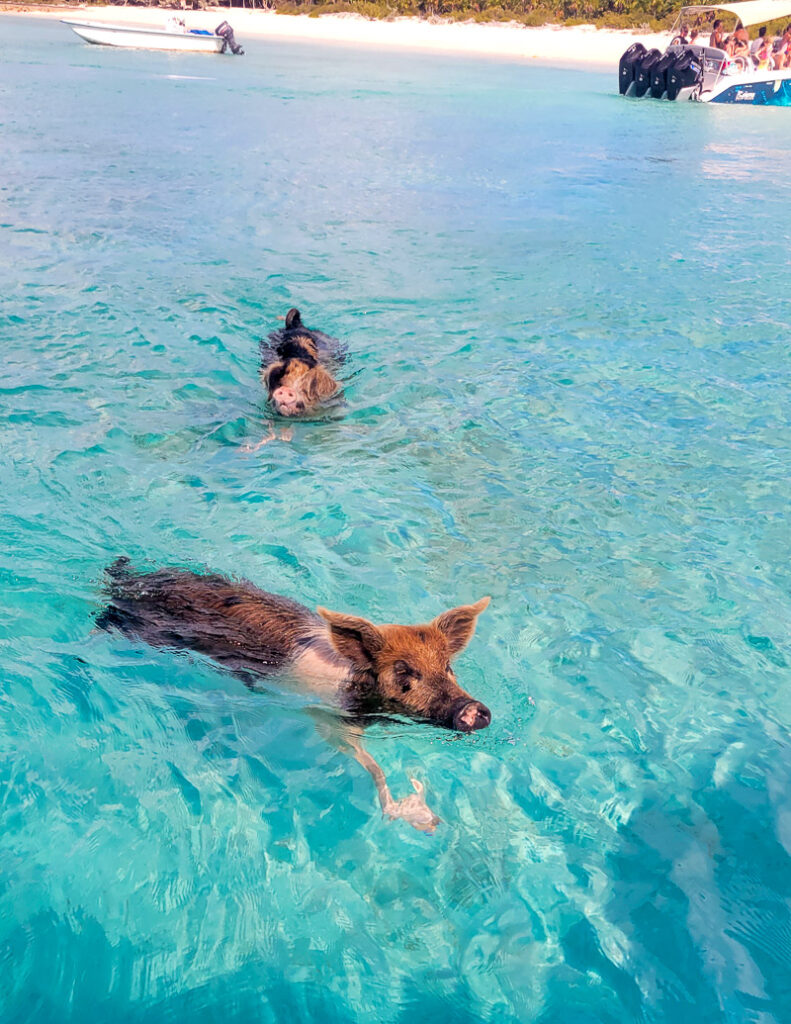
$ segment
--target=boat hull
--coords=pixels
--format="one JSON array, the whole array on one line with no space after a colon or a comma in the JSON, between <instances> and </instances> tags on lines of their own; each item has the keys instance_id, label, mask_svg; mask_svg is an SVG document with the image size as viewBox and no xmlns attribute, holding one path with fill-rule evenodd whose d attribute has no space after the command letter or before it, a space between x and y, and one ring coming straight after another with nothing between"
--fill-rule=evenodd
<instances>
[{"instance_id":1,"label":"boat hull","mask_svg":"<svg viewBox=\"0 0 791 1024\"><path fill-rule=\"evenodd\" d=\"M709 94L703 93L699 98L704 102L726 104L772 106L787 107L791 106L791 72L784 71L776 73L758 73L729 80L725 79Z\"/></svg>"},{"instance_id":2,"label":"boat hull","mask_svg":"<svg viewBox=\"0 0 791 1024\"><path fill-rule=\"evenodd\" d=\"M192 52L219 53L223 46L223 39L215 35L201 35L140 28L133 28L69 21L63 20L79 37L91 44L131 48Z\"/></svg>"}]
</instances>

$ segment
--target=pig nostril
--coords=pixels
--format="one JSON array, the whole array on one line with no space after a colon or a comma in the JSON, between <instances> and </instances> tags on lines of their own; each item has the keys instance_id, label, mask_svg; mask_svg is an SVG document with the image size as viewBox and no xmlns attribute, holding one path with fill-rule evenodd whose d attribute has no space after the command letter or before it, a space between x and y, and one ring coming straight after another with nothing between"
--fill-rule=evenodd
<instances>
[{"instance_id":1,"label":"pig nostril","mask_svg":"<svg viewBox=\"0 0 791 1024\"><path fill-rule=\"evenodd\" d=\"M474 731L487 727L491 720L491 712L483 705L474 701L469 701L457 710L453 719L453 728L459 731L466 732Z\"/></svg>"}]
</instances>

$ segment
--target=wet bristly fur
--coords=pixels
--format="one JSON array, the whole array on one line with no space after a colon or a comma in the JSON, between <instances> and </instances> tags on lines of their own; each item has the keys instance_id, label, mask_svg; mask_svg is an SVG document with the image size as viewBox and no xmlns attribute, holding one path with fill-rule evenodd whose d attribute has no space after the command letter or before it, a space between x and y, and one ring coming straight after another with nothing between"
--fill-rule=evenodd
<instances>
[{"instance_id":1,"label":"wet bristly fur","mask_svg":"<svg viewBox=\"0 0 791 1024\"><path fill-rule=\"evenodd\" d=\"M284 597L269 594L244 581L236 582L218 574L202 575L179 569L163 569L148 573L136 573L126 559L119 559L109 569L107 591L110 602L96 622L102 628L115 627L156 647L172 647L197 651L234 670L255 675L265 675L282 669L301 647L315 639L322 629L321 619L306 608Z\"/></svg>"},{"instance_id":2,"label":"wet bristly fur","mask_svg":"<svg viewBox=\"0 0 791 1024\"><path fill-rule=\"evenodd\" d=\"M115 628L155 646L192 650L206 655L247 680L285 670L309 687L331 688L341 706L352 707L375 704L454 728L461 708L474 705L489 713L459 686L450 661L465 647L474 633L477 617L489 603L489 598L450 610L424 625L375 625L364 618L318 609L318 614L290 599L263 591L246 581L234 581L220 575L202 575L177 568L144 573L134 572L127 559L119 559L108 571L108 605L96 622L103 629Z\"/></svg>"},{"instance_id":3,"label":"wet bristly fur","mask_svg":"<svg viewBox=\"0 0 791 1024\"><path fill-rule=\"evenodd\" d=\"M303 325L299 311L293 308L287 313L284 329L271 333L266 341L261 343L261 378L271 400L274 391L281 386L290 387L300 395L304 407L303 412L310 413L341 396L341 387L335 375L345 356L345 352L338 342L321 332L308 329Z\"/></svg>"}]
</instances>

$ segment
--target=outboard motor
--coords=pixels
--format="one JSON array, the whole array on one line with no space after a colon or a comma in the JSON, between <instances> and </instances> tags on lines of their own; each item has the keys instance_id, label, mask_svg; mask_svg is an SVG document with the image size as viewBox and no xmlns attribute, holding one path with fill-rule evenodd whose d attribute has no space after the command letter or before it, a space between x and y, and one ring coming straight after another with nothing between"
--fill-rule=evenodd
<instances>
[{"instance_id":1,"label":"outboard motor","mask_svg":"<svg viewBox=\"0 0 791 1024\"><path fill-rule=\"evenodd\" d=\"M625 95L628 91L635 77L637 67L647 51L642 43L636 42L629 47L621 57L619 65L619 91L621 95Z\"/></svg>"},{"instance_id":2,"label":"outboard motor","mask_svg":"<svg viewBox=\"0 0 791 1024\"><path fill-rule=\"evenodd\" d=\"M666 91L667 83L667 74L670 68L676 61L678 57L678 52L667 52L655 63L651 69L650 78L650 87L652 98L660 99Z\"/></svg>"},{"instance_id":3,"label":"outboard motor","mask_svg":"<svg viewBox=\"0 0 791 1024\"><path fill-rule=\"evenodd\" d=\"M703 64L693 52L685 51L677 59L667 73L667 98L672 101L677 98L682 89L692 88L702 82L703 76Z\"/></svg>"},{"instance_id":4,"label":"outboard motor","mask_svg":"<svg viewBox=\"0 0 791 1024\"><path fill-rule=\"evenodd\" d=\"M651 71L654 65L661 59L662 55L658 49L654 48L647 52L637 66L634 81L634 94L639 97L643 96L649 88L651 80Z\"/></svg>"},{"instance_id":5,"label":"outboard motor","mask_svg":"<svg viewBox=\"0 0 791 1024\"><path fill-rule=\"evenodd\" d=\"M215 35L223 38L223 44L221 53L225 53L228 48L233 55L244 55L244 50L235 40L233 29L227 21L223 21L215 30Z\"/></svg>"}]
</instances>

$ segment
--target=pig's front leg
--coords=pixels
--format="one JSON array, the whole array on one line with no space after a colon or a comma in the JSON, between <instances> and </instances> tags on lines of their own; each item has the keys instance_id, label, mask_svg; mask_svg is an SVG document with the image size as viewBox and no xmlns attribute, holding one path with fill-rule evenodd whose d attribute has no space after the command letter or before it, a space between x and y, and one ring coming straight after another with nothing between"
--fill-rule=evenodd
<instances>
[{"instance_id":1,"label":"pig's front leg","mask_svg":"<svg viewBox=\"0 0 791 1024\"><path fill-rule=\"evenodd\" d=\"M416 829L431 835L441 820L430 810L423 797L425 787L415 778L410 779L416 793L395 801L391 794L382 768L354 736L348 738L354 756L372 777L378 793L383 814L392 820L400 818Z\"/></svg>"},{"instance_id":2,"label":"pig's front leg","mask_svg":"<svg viewBox=\"0 0 791 1024\"><path fill-rule=\"evenodd\" d=\"M289 442L293 439L293 428L289 427L285 428L281 428L279 433L276 432L271 422L268 426L268 435L255 444L248 444L242 447L242 452L248 454L258 450L270 442L278 440Z\"/></svg>"},{"instance_id":3,"label":"pig's front leg","mask_svg":"<svg viewBox=\"0 0 791 1024\"><path fill-rule=\"evenodd\" d=\"M393 800L382 768L362 745L362 731L359 726L340 722L337 716L315 707L309 710L321 735L336 748L352 754L371 776L376 787L383 813L392 820L400 818L418 830L431 834L441 820L428 807L423 797L424 789L418 779L410 779L416 792L400 800Z\"/></svg>"}]
</instances>

